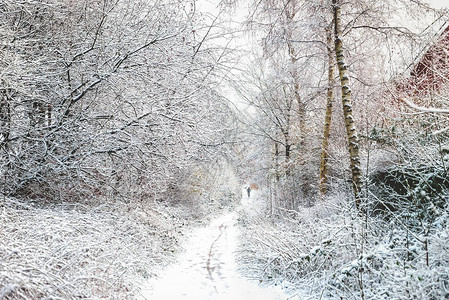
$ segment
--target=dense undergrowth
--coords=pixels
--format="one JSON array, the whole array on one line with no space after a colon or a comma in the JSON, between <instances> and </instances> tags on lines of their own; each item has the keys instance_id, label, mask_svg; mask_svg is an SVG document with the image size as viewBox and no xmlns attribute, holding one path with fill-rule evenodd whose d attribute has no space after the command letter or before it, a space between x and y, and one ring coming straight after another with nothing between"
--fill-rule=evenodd
<instances>
[{"instance_id":1,"label":"dense undergrowth","mask_svg":"<svg viewBox=\"0 0 449 300\"><path fill-rule=\"evenodd\" d=\"M2 237L0 244L0 299L43 299L106 298L123 299L133 297L139 292L139 283L154 275L155 266L165 264L171 259L178 246L178 241L183 232L181 228L183 224L176 209L136 209L130 210L125 206L118 203L93 206L86 206L79 204L55 204L43 205L27 201L5 198L1 209Z\"/></svg>"},{"instance_id":2,"label":"dense undergrowth","mask_svg":"<svg viewBox=\"0 0 449 300\"><path fill-rule=\"evenodd\" d=\"M0 299L76 299L80 298L133 299L137 297L144 282L155 276L174 259L181 247L185 232L194 226L208 222L210 216L225 207L224 203L205 205L154 203L150 206L124 204L119 202L99 205L84 205L77 203L45 204L9 198L3 198L1 207L0 220L2 226L0 244ZM233 204L233 198L228 198L228 206Z\"/></svg>"},{"instance_id":3,"label":"dense undergrowth","mask_svg":"<svg viewBox=\"0 0 449 300\"><path fill-rule=\"evenodd\" d=\"M290 287L292 294L299 294L301 299L444 299L449 297L449 250L447 243L449 236L449 199L440 207L435 207L435 217L430 223L422 223L426 230L418 230L405 222L406 216L391 212L388 219L381 214L360 217L345 199L347 195L334 195L310 208L303 208L295 212L281 216L267 216L266 211L257 215L242 215L240 223L245 237L240 246L241 251L240 262L242 271L248 275L268 284L280 284ZM259 200L263 201L264 194Z\"/></svg>"}]
</instances>

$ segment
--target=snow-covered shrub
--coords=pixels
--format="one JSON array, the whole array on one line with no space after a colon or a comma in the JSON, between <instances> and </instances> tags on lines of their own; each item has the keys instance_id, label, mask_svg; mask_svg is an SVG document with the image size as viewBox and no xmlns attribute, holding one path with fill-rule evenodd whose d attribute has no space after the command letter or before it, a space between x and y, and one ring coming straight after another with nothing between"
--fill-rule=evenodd
<instances>
[{"instance_id":1,"label":"snow-covered shrub","mask_svg":"<svg viewBox=\"0 0 449 300\"><path fill-rule=\"evenodd\" d=\"M432 224L438 215L438 211L444 210L449 194L448 164L447 151L443 136L433 136L425 131L419 131L415 128L422 125L424 121L415 120L402 120L404 124L398 122L398 126L393 126L389 129L378 130L374 127L369 138L376 141L372 146L372 152L391 153L388 165L383 165L375 161L366 167L368 174L367 187L369 194L367 201L368 213L391 220L399 219L409 229L419 233L425 230L425 224ZM409 129L405 124L412 124Z\"/></svg>"},{"instance_id":2,"label":"snow-covered shrub","mask_svg":"<svg viewBox=\"0 0 449 300\"><path fill-rule=\"evenodd\" d=\"M449 223L448 202L446 201L443 208L435 208L435 217L432 222L421 224L421 230L410 229L404 221L405 217L393 212L389 220L380 215L360 216L346 199L348 195L336 194L310 208L304 208L291 214L269 219L262 213L258 217L243 215L241 223L244 237L240 246L241 252L241 271L267 283L283 285L290 288L293 294L298 294L300 299L442 299L449 297L449 253L447 246Z\"/></svg>"},{"instance_id":3,"label":"snow-covered shrub","mask_svg":"<svg viewBox=\"0 0 449 300\"><path fill-rule=\"evenodd\" d=\"M410 215L412 213L417 221L428 221L436 216L434 213L436 208L443 208L445 203L449 188L449 181L446 170L441 166L430 166L408 167L396 166L385 171L376 173L371 176L371 184L370 188L376 196L373 202L373 207L374 213L389 214L393 212Z\"/></svg>"},{"instance_id":4,"label":"snow-covered shrub","mask_svg":"<svg viewBox=\"0 0 449 300\"><path fill-rule=\"evenodd\" d=\"M155 274L157 266L166 264L177 248L178 239L182 233L181 226L184 221L177 217L176 211L154 207L150 209L130 208L118 203L98 206L84 206L80 204L51 205L47 206L13 199L3 198L0 214L1 225L0 238L0 299L77 299L81 298L98 299L133 299L138 295L141 283Z\"/></svg>"},{"instance_id":5,"label":"snow-covered shrub","mask_svg":"<svg viewBox=\"0 0 449 300\"><path fill-rule=\"evenodd\" d=\"M330 206L319 204L314 207L304 208L297 212L273 217L267 220L265 213L251 217L250 222L246 222L241 247L241 271L246 274L255 274L263 281L277 284L284 282L297 283L305 279L310 279L314 276L322 279L320 273L327 273L337 265L344 264L339 260L351 260L355 258L354 254L347 250L350 243L348 236L352 235L351 226L342 226L346 222L352 223L347 217L340 220L333 220L335 216L333 212L337 207L334 203ZM334 227L330 225L340 223L344 223ZM243 214L242 219L249 218Z\"/></svg>"}]
</instances>

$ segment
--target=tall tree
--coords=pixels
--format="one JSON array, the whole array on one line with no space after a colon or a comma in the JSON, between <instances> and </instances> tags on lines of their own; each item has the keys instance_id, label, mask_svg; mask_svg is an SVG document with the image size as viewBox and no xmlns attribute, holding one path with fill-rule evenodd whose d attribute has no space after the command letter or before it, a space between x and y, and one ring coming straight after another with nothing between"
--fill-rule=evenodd
<instances>
[{"instance_id":1,"label":"tall tree","mask_svg":"<svg viewBox=\"0 0 449 300\"><path fill-rule=\"evenodd\" d=\"M352 175L352 181L353 191L355 198L356 207L360 209L360 195L362 184L362 175L359 151L359 142L356 125L354 121L351 94L351 90L347 65L345 59L343 45L341 23L341 0L332 0L333 10L334 35L335 41L335 48L336 60L339 73L341 88L341 93L346 132L347 136L349 154L350 158L350 167Z\"/></svg>"},{"instance_id":2,"label":"tall tree","mask_svg":"<svg viewBox=\"0 0 449 300\"><path fill-rule=\"evenodd\" d=\"M233 125L230 119L232 112L215 88L218 71L227 55L226 49L207 46L209 30L216 25L204 24L195 8L194 2L120 1L25 0L20 2L8 1L1 6L0 29L5 42L2 49L0 84L0 144L0 171L6 193L46 197L50 198L101 195L111 188L130 199L138 197L153 199L164 197L170 185L176 183L176 174L187 172L192 164L211 160L225 145Z\"/></svg>"},{"instance_id":3,"label":"tall tree","mask_svg":"<svg viewBox=\"0 0 449 300\"><path fill-rule=\"evenodd\" d=\"M327 177L329 150L329 142L330 132L331 126L334 96L335 76L334 72L335 66L334 62L335 58L333 41L332 28L330 27L326 27L327 39L328 70L328 82L326 104L324 127L322 145L321 153L320 170L320 191L321 195L326 194L327 188Z\"/></svg>"}]
</instances>

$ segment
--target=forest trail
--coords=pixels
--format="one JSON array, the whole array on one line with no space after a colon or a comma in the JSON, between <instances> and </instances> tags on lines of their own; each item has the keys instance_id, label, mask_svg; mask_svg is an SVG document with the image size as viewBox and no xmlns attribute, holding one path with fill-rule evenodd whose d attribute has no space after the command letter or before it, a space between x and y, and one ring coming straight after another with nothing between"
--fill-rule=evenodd
<instances>
[{"instance_id":1,"label":"forest trail","mask_svg":"<svg viewBox=\"0 0 449 300\"><path fill-rule=\"evenodd\" d=\"M163 299L202 299L206 300L225 299L244 299L275 300L294 299L282 293L280 287L267 288L259 286L256 282L252 282L238 274L235 253L238 244L239 232L237 224L238 209L252 210L254 196L249 199L243 196L241 205L237 209L216 218L206 227L194 229L185 246L186 251L182 253L175 264L167 268L160 278L151 279L142 291L142 298L154 300Z\"/></svg>"}]
</instances>

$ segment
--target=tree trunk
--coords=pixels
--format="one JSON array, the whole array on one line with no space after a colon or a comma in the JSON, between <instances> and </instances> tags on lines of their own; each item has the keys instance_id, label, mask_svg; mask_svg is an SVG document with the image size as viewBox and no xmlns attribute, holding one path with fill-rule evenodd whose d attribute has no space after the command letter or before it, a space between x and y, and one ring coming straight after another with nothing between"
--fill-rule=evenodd
<instances>
[{"instance_id":1,"label":"tree trunk","mask_svg":"<svg viewBox=\"0 0 449 300\"><path fill-rule=\"evenodd\" d=\"M352 180L353 190L356 201L356 206L359 210L360 206L361 176L361 170L359 152L359 143L356 126L354 122L351 98L351 92L349 79L343 51L343 44L342 40L340 2L339 0L332 0L333 5L334 17L335 52L341 85L342 93L342 100L345 124L348 142L348 146L350 157L350 166L352 174Z\"/></svg>"},{"instance_id":2,"label":"tree trunk","mask_svg":"<svg viewBox=\"0 0 449 300\"><path fill-rule=\"evenodd\" d=\"M289 162L291 145L290 144L286 144L285 147L285 159L287 163Z\"/></svg>"},{"instance_id":3,"label":"tree trunk","mask_svg":"<svg viewBox=\"0 0 449 300\"><path fill-rule=\"evenodd\" d=\"M298 72L296 64L296 60L294 47L292 46L291 42L287 42L288 46L289 52L292 68L292 74L294 93L295 99L297 103L298 107L298 114L300 134L299 139L299 150L303 152L305 151L306 127L306 111L305 104L302 100L300 94L300 90L301 88L299 80ZM291 38L288 39L291 40Z\"/></svg>"},{"instance_id":4,"label":"tree trunk","mask_svg":"<svg viewBox=\"0 0 449 300\"><path fill-rule=\"evenodd\" d=\"M274 144L274 155L275 173L275 179L276 185L280 180L280 176L279 171L280 173L279 166L279 157L280 153L279 148L279 144L280 143L276 142Z\"/></svg>"},{"instance_id":5,"label":"tree trunk","mask_svg":"<svg viewBox=\"0 0 449 300\"><path fill-rule=\"evenodd\" d=\"M10 105L11 91L8 89L0 90L0 149L4 149L8 148L8 142L11 128L11 110Z\"/></svg>"},{"instance_id":6,"label":"tree trunk","mask_svg":"<svg viewBox=\"0 0 449 300\"><path fill-rule=\"evenodd\" d=\"M326 28L327 36L328 65L328 77L327 100L323 136L321 157L320 170L320 190L321 196L325 195L327 191L327 180L328 158L328 151L330 132L332 116L332 109L334 97L334 93L333 91L335 84L333 48L332 45L333 41L332 36L332 31L330 27Z\"/></svg>"},{"instance_id":7,"label":"tree trunk","mask_svg":"<svg viewBox=\"0 0 449 300\"><path fill-rule=\"evenodd\" d=\"M299 128L300 131L299 136L299 149L303 154L305 151L305 140L307 135L306 128L306 107L304 101L302 101L300 93L301 88L297 66L297 61L296 52L294 47L292 43L293 37L293 31L290 27L287 30L287 46L292 68L291 73L293 81L294 95L296 101L298 106L298 110ZM284 12L287 18L289 26L293 24L296 12L296 1L292 1L288 3L291 5L290 9L286 8Z\"/></svg>"}]
</instances>

